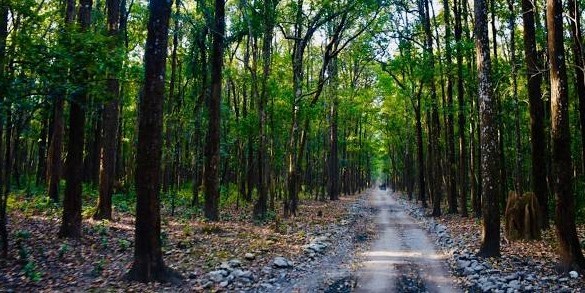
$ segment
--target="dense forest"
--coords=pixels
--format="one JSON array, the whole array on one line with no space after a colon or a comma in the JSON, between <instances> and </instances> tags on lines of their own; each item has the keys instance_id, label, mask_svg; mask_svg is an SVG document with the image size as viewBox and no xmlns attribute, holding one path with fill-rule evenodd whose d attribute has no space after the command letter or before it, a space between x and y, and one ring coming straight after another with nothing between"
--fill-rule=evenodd
<instances>
[{"instance_id":1,"label":"dense forest","mask_svg":"<svg viewBox=\"0 0 585 293\"><path fill-rule=\"evenodd\" d=\"M161 227L170 219L184 217L213 222L230 220L228 212L235 208L255 226L298 217L304 201L335 201L378 184L391 186L431 210L435 218L447 213L482 219L483 232L478 256L499 257L501 239L536 238L552 224L556 229L560 261L564 270L585 269L577 223L585 221L585 57L582 45L583 1L539 0L506 1L300 0L173 0L0 0L0 248L4 259L17 249L23 231L10 222L31 208L59 218L58 232L46 238L83 239L85 221L116 221L122 213L135 218L134 259L128 276L137 281L174 280L181 277L163 262Z\"/></svg>"}]
</instances>

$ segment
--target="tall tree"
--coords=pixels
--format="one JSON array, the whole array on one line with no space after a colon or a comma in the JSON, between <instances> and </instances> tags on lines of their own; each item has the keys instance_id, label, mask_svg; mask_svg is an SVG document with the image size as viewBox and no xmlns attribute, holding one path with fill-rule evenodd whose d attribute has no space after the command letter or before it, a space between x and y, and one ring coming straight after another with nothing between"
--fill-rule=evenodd
<instances>
[{"instance_id":1,"label":"tall tree","mask_svg":"<svg viewBox=\"0 0 585 293\"><path fill-rule=\"evenodd\" d=\"M66 180L66 185L63 203L63 210L62 223L59 232L59 237L74 238L79 238L81 235L81 227L82 219L81 215L82 205L83 156L83 152L85 131L85 110L88 92L89 94L88 85L89 74L87 68L83 68L83 64L77 64L78 68L74 71L80 75L74 78L77 89L71 94L71 102L69 118L69 135L66 172L65 176ZM91 24L91 15L93 0L79 0L78 20L80 27L83 32L88 32Z\"/></svg>"},{"instance_id":2,"label":"tall tree","mask_svg":"<svg viewBox=\"0 0 585 293\"><path fill-rule=\"evenodd\" d=\"M451 18L449 0L443 0L443 4L445 28L445 59L447 70L447 111L447 134L446 141L447 145L448 183L448 196L449 213L453 214L457 213L457 167L455 146L454 123L453 92L453 82L451 77L452 67L451 29Z\"/></svg>"},{"instance_id":3,"label":"tall tree","mask_svg":"<svg viewBox=\"0 0 585 293\"><path fill-rule=\"evenodd\" d=\"M338 147L338 116L339 98L337 92L337 78L338 70L337 57L334 57L331 61L328 67L328 74L330 79L331 95L329 107L329 117L330 121L329 126L329 147L328 154L329 152L328 165L328 192L330 200L339 200L339 170Z\"/></svg>"},{"instance_id":4,"label":"tall tree","mask_svg":"<svg viewBox=\"0 0 585 293\"><path fill-rule=\"evenodd\" d=\"M168 28L172 1L162 0L151 0L149 4L149 12L148 29L145 52L145 81L143 94L139 106L139 120L136 171L136 190L137 194L134 261L128 275L130 279L142 282L159 281L175 281L178 275L164 266L160 242L161 232L160 205L159 199L160 187L162 144L163 103L165 91L165 81L168 35Z\"/></svg>"},{"instance_id":5,"label":"tall tree","mask_svg":"<svg viewBox=\"0 0 585 293\"><path fill-rule=\"evenodd\" d=\"M258 116L259 144L257 156L258 158L258 198L254 207L254 216L257 218L265 218L267 211L267 204L269 183L270 175L268 155L268 140L266 128L267 118L266 108L268 104L268 81L271 71L271 65L272 44L278 0L265 0L263 6L263 31L262 60L263 64L262 69L260 100L258 103Z\"/></svg>"},{"instance_id":6,"label":"tall tree","mask_svg":"<svg viewBox=\"0 0 585 293\"><path fill-rule=\"evenodd\" d=\"M457 78L457 88L458 116L459 140L459 204L460 214L464 217L468 217L467 198L467 191L469 183L468 164L466 133L466 118L464 88L462 40L462 29L461 0L454 0L453 7L454 7L455 25L454 34L456 45Z\"/></svg>"},{"instance_id":7,"label":"tall tree","mask_svg":"<svg viewBox=\"0 0 585 293\"><path fill-rule=\"evenodd\" d=\"M551 129L553 188L556 200L555 219L556 232L559 243L559 251L562 265L565 270L580 269L585 269L585 261L577 235L575 220L575 197L573 191L573 174L571 152L571 141L569 119L569 107L568 91L563 34L563 8L561 0L547 0L548 55L550 64L551 116Z\"/></svg>"},{"instance_id":8,"label":"tall tree","mask_svg":"<svg viewBox=\"0 0 585 293\"><path fill-rule=\"evenodd\" d=\"M103 110L103 136L101 149L99 183L99 196L96 211L93 216L94 219L112 219L112 196L115 173L117 152L119 120L119 105L120 85L117 76L120 70L118 61L109 73L110 75L107 81L107 89L109 96ZM120 0L109 0L106 2L107 12L107 25L109 40L109 45L116 55L121 47L122 41L119 28L121 14L120 11L121 4Z\"/></svg>"},{"instance_id":9,"label":"tall tree","mask_svg":"<svg viewBox=\"0 0 585 293\"><path fill-rule=\"evenodd\" d=\"M515 36L516 34L516 14L513 0L507 0L509 13L508 24L510 35L510 59L511 67L512 89L512 97L514 104L514 113L515 135L515 144L516 150L515 159L515 189L517 194L522 195L523 193L523 181L522 158L522 151L520 121L520 105L518 95L517 75L516 44Z\"/></svg>"},{"instance_id":10,"label":"tall tree","mask_svg":"<svg viewBox=\"0 0 585 293\"><path fill-rule=\"evenodd\" d=\"M497 115L497 101L492 94L491 71L491 65L488 32L487 7L486 0L474 0L475 28L475 45L477 53L477 61L479 92L478 102L480 109L480 131L482 191L482 211L483 219L481 244L478 255L484 257L500 256L500 223L499 208L500 188L499 179L500 175Z\"/></svg>"},{"instance_id":11,"label":"tall tree","mask_svg":"<svg viewBox=\"0 0 585 293\"><path fill-rule=\"evenodd\" d=\"M433 35L431 29L431 17L429 0L421 0L419 3L420 17L423 24L425 35L424 49L426 58L425 65L428 66L428 71L426 74L426 83L428 84L431 97L431 110L429 118L429 141L430 145L429 156L430 165L429 170L429 178L431 197L433 204L433 210L432 215L436 217L441 215L442 187L442 169L440 157L441 151L439 140L441 131L440 126L438 106L438 99L436 91L435 76L435 59L433 49Z\"/></svg>"},{"instance_id":12,"label":"tall tree","mask_svg":"<svg viewBox=\"0 0 585 293\"><path fill-rule=\"evenodd\" d=\"M8 128L11 126L3 122L4 114L8 109L4 109L5 105L7 80L4 68L5 68L6 58L6 43L8 35L8 27L9 5L8 0L2 0L0 3L0 83L1 87L0 92L0 246L2 258L8 258L8 242L7 219L7 202L10 188L9 187L10 181L8 164L2 162L2 137L4 124ZM7 142L4 148L8 148L7 153L9 153L10 146ZM9 141L9 135L10 131L6 131L7 141Z\"/></svg>"},{"instance_id":13,"label":"tall tree","mask_svg":"<svg viewBox=\"0 0 585 293\"><path fill-rule=\"evenodd\" d=\"M522 4L524 48L526 64L526 71L530 118L530 134L532 170L531 170L533 190L538 200L539 204L541 219L541 227L544 228L548 226L549 219L548 206L548 195L547 176L546 157L546 144L544 130L544 103L541 98L541 84L542 76L539 70L539 58L536 46L535 16L536 2L532 0L523 0Z\"/></svg>"},{"instance_id":14,"label":"tall tree","mask_svg":"<svg viewBox=\"0 0 585 293\"><path fill-rule=\"evenodd\" d=\"M209 98L208 105L209 120L205 153L204 185L205 197L204 213L206 218L210 220L219 220L219 190L220 180L219 176L220 158L220 137L221 125L220 121L221 117L221 95L225 26L225 0L215 0L215 18L214 22L211 61L211 94Z\"/></svg>"},{"instance_id":15,"label":"tall tree","mask_svg":"<svg viewBox=\"0 0 585 293\"><path fill-rule=\"evenodd\" d=\"M64 95L66 94L64 90L57 92L53 103L52 132L47 158L47 167L48 195L54 202L58 202L59 198L59 186L62 170L62 155L64 128ZM63 29L63 38L68 36L73 28L75 17L75 0L67 0L65 4L65 25Z\"/></svg>"},{"instance_id":16,"label":"tall tree","mask_svg":"<svg viewBox=\"0 0 585 293\"><path fill-rule=\"evenodd\" d=\"M585 142L585 64L582 39L580 7L577 2L573 0L569 0L567 1L569 12L569 16L572 39L572 48L574 60L576 91L578 97L580 118L581 136L581 141ZM585 143L582 142L581 152L582 172L585 172Z\"/></svg>"}]
</instances>

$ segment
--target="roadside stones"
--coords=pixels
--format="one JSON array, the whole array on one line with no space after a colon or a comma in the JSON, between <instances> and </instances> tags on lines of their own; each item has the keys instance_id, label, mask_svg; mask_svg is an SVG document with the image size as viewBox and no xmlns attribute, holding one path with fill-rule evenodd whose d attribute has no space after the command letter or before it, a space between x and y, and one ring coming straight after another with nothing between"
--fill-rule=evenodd
<instances>
[{"instance_id":1,"label":"roadside stones","mask_svg":"<svg viewBox=\"0 0 585 293\"><path fill-rule=\"evenodd\" d=\"M231 259L230 261L224 262L220 264L218 269L211 271L206 274L206 278L211 284L204 283L206 284L202 288L207 288L212 287L213 283L217 284L221 287L228 287L231 283L235 281L239 281L239 284L252 282L255 278L253 272L249 270L240 269L241 265L241 261L237 259Z\"/></svg>"},{"instance_id":2,"label":"roadside stones","mask_svg":"<svg viewBox=\"0 0 585 293\"><path fill-rule=\"evenodd\" d=\"M207 274L208 278L212 281L216 283L219 283L224 281L224 279L227 275L227 271L223 270L216 270L208 273Z\"/></svg>"},{"instance_id":3,"label":"roadside stones","mask_svg":"<svg viewBox=\"0 0 585 293\"><path fill-rule=\"evenodd\" d=\"M313 238L309 243L310 244L305 245L303 249L305 253L306 254L312 259L316 257L317 254L321 254L325 253L326 247L327 249L330 245L329 241L330 234L327 234L319 236Z\"/></svg>"},{"instance_id":4,"label":"roadside stones","mask_svg":"<svg viewBox=\"0 0 585 293\"><path fill-rule=\"evenodd\" d=\"M238 259L232 259L228 261L229 266L233 268L238 267L242 266L241 265L241 261Z\"/></svg>"},{"instance_id":5,"label":"roadside stones","mask_svg":"<svg viewBox=\"0 0 585 293\"><path fill-rule=\"evenodd\" d=\"M255 259L255 255L252 253L246 253L244 256L245 259L250 261Z\"/></svg>"},{"instance_id":6,"label":"roadside stones","mask_svg":"<svg viewBox=\"0 0 585 293\"><path fill-rule=\"evenodd\" d=\"M279 257L275 257L273 261L273 266L277 268L289 268L293 266L293 263L285 258L280 256Z\"/></svg>"},{"instance_id":7,"label":"roadside stones","mask_svg":"<svg viewBox=\"0 0 585 293\"><path fill-rule=\"evenodd\" d=\"M521 286L519 281L517 280L513 280L507 284L509 288L518 290L521 289Z\"/></svg>"},{"instance_id":8,"label":"roadside stones","mask_svg":"<svg viewBox=\"0 0 585 293\"><path fill-rule=\"evenodd\" d=\"M244 282L248 283L254 279L253 273L252 272L248 270L235 269L231 272L230 276L234 277L233 278L233 279L237 279Z\"/></svg>"}]
</instances>

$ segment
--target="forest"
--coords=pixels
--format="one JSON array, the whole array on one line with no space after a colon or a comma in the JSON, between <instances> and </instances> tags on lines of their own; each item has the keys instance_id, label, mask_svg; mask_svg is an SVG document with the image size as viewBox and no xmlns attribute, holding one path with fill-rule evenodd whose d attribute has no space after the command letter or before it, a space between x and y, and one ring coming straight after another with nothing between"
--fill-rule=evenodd
<instances>
[{"instance_id":1,"label":"forest","mask_svg":"<svg viewBox=\"0 0 585 293\"><path fill-rule=\"evenodd\" d=\"M518 241L544 241L555 249L551 257L560 272L584 272L585 222L585 54L582 41L583 1L539 0L359 0L0 0L0 282L0 287L20 290L50 286L54 289L127 288L127 279L144 283L154 281L207 290L234 285L230 283L185 285L183 279L196 279L217 264L240 255L248 261L264 261L296 251L314 235L306 231L344 222L349 208L373 190L388 187L435 218L450 217L462 223L478 223L477 256L496 259L507 252L501 246ZM365 224L359 238L376 239L374 224ZM136 287L156 291L162 287Z\"/></svg>"}]
</instances>

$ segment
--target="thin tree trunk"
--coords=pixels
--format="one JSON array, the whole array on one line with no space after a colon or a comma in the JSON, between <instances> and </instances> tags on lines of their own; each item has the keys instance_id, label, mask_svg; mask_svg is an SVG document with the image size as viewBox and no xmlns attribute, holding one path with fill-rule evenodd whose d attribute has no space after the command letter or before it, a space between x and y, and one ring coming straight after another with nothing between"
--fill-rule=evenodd
<instances>
[{"instance_id":1,"label":"thin tree trunk","mask_svg":"<svg viewBox=\"0 0 585 293\"><path fill-rule=\"evenodd\" d=\"M484 257L500 256L500 221L498 200L500 196L500 184L497 182L501 172L498 159L500 154L498 148L497 102L494 98L492 91L491 74L491 65L489 49L489 42L487 24L487 8L485 0L475 0L475 29L479 90L480 120L481 165L482 187L482 209L483 221L482 238L480 248L478 255Z\"/></svg>"},{"instance_id":2,"label":"thin tree trunk","mask_svg":"<svg viewBox=\"0 0 585 293\"><path fill-rule=\"evenodd\" d=\"M48 113L50 109L49 107L45 107L42 111L42 118L41 127L38 144L37 164L36 173L36 185L39 186L46 184L46 164L47 160L46 156L47 152L47 145L49 122Z\"/></svg>"},{"instance_id":3,"label":"thin tree trunk","mask_svg":"<svg viewBox=\"0 0 585 293\"><path fill-rule=\"evenodd\" d=\"M329 74L330 78L331 94L329 114L330 123L329 126L329 144L328 173L328 192L330 200L339 200L339 171L338 148L338 114L339 98L337 92L337 76L338 72L337 63L337 57L333 57L329 65Z\"/></svg>"},{"instance_id":4,"label":"thin tree trunk","mask_svg":"<svg viewBox=\"0 0 585 293\"><path fill-rule=\"evenodd\" d=\"M4 156L3 161L4 160L2 173L3 189L0 189L0 241L2 245L2 257L7 260L8 257L8 248L9 244L7 226L7 202L11 189L12 149L11 145L11 141L13 125L12 120L11 105L7 105L6 114L6 124ZM3 95L1 99L5 99ZM5 9L2 6L0 9ZM4 15L0 16L4 18ZM3 15L4 11L1 12Z\"/></svg>"},{"instance_id":5,"label":"thin tree trunk","mask_svg":"<svg viewBox=\"0 0 585 293\"><path fill-rule=\"evenodd\" d=\"M442 168L440 160L441 149L439 141L440 131L440 125L438 109L438 99L436 93L434 75L430 75L429 81L427 81L430 88L431 98L431 110L429 134L430 151L429 153L432 167L429 171L431 183L431 196L433 204L433 210L432 214L435 218L441 215L442 185ZM429 4L429 0L422 0L419 10L424 11L422 17L426 38L425 39L425 50L428 55L427 66L428 64L430 72L434 72L435 62L433 52L433 37L431 29Z\"/></svg>"},{"instance_id":6,"label":"thin tree trunk","mask_svg":"<svg viewBox=\"0 0 585 293\"><path fill-rule=\"evenodd\" d=\"M53 106L53 118L51 144L50 143L47 159L47 169L48 191L48 196L55 202L59 202L59 186L61 175L63 162L62 161L62 156L64 129L64 119L63 115L64 109L64 98L65 92L60 92L55 99ZM67 30L74 24L75 16L75 0L67 0L65 10L65 26Z\"/></svg>"},{"instance_id":7,"label":"thin tree trunk","mask_svg":"<svg viewBox=\"0 0 585 293\"><path fill-rule=\"evenodd\" d=\"M416 124L417 148L418 181L419 189L419 201L421 201L423 207L427 207L426 191L425 176L424 148L423 136L421 108L421 98L418 94L416 98L417 99L415 107L414 106Z\"/></svg>"},{"instance_id":8,"label":"thin tree trunk","mask_svg":"<svg viewBox=\"0 0 585 293\"><path fill-rule=\"evenodd\" d=\"M117 156L117 151L119 120L119 102L120 86L119 81L115 76L119 69L117 64L107 82L107 85L110 101L106 102L103 112L103 138L101 150L101 163L99 179L99 196L96 211L93 216L94 219L112 219L112 196ZM120 0L108 0L106 4L108 12L108 34L111 39L111 46L114 50L120 46L121 41L119 28L120 4Z\"/></svg>"},{"instance_id":9,"label":"thin tree trunk","mask_svg":"<svg viewBox=\"0 0 585 293\"><path fill-rule=\"evenodd\" d=\"M89 77L85 69L80 68L80 76L75 78L77 82L81 85L82 89L72 94L69 119L69 135L67 159L66 174L66 185L63 203L63 210L62 223L59 232L59 237L72 238L79 238L81 235L81 228L82 220L81 216L82 202L83 158L83 152L85 137L85 109L88 93L86 81ZM81 0L79 7L79 23L83 31L88 31L91 21L92 0Z\"/></svg>"},{"instance_id":10,"label":"thin tree trunk","mask_svg":"<svg viewBox=\"0 0 585 293\"><path fill-rule=\"evenodd\" d=\"M582 172L585 172L585 71L585 65L583 51L583 42L581 32L581 14L578 5L575 0L568 0L567 4L569 8L569 17L571 29L572 41L572 49L575 61L575 75L576 91L579 103L579 111L580 115L579 117L581 132L581 152Z\"/></svg>"},{"instance_id":11,"label":"thin tree trunk","mask_svg":"<svg viewBox=\"0 0 585 293\"><path fill-rule=\"evenodd\" d=\"M213 33L213 39L211 61L211 95L208 105L209 121L205 154L204 186L205 196L205 203L204 214L207 219L215 221L219 220L219 187L220 180L219 176L220 158L220 136L221 126L220 115L222 76L223 60L225 21L225 0L215 0L215 23Z\"/></svg>"},{"instance_id":12,"label":"thin tree trunk","mask_svg":"<svg viewBox=\"0 0 585 293\"><path fill-rule=\"evenodd\" d=\"M448 195L449 213L453 214L457 213L457 173L456 171L457 167L455 147L454 122L453 91L453 84L451 76L452 68L453 67L452 60L451 37L451 28L449 0L443 0L443 4L445 27L445 51L447 71L447 85L446 89L447 99L447 135L446 140L448 152L447 165L448 163L448 178L449 182L448 187Z\"/></svg>"},{"instance_id":13,"label":"thin tree trunk","mask_svg":"<svg viewBox=\"0 0 585 293\"><path fill-rule=\"evenodd\" d=\"M523 18L523 24L524 48L527 70L526 74L530 116L531 156L532 168L531 170L533 190L538 200L541 218L539 225L542 229L547 228L549 223L548 200L547 169L546 159L546 141L544 131L544 104L541 98L541 74L539 71L539 59L536 44L535 17L535 7L536 3L531 0L522 0Z\"/></svg>"},{"instance_id":14,"label":"thin tree trunk","mask_svg":"<svg viewBox=\"0 0 585 293\"><path fill-rule=\"evenodd\" d=\"M468 217L467 198L467 191L469 184L468 163L466 135L466 118L463 67L463 53L461 48L462 44L462 32L460 0L454 0L455 32L454 31L456 45L457 75L457 97L459 109L458 114L459 142L459 204L460 214L464 217Z\"/></svg>"},{"instance_id":15,"label":"thin tree trunk","mask_svg":"<svg viewBox=\"0 0 585 293\"><path fill-rule=\"evenodd\" d=\"M273 36L275 11L278 0L266 0L263 7L264 19L263 27L264 31L262 52L263 64L263 69L261 85L260 101L258 102L259 130L259 146L257 154L258 162L258 199L254 207L254 214L255 218L262 219L266 217L267 209L268 190L270 178L269 158L267 158L267 137L265 125L267 121L265 108L268 102L268 81L271 70L271 64L272 42Z\"/></svg>"},{"instance_id":16,"label":"thin tree trunk","mask_svg":"<svg viewBox=\"0 0 585 293\"><path fill-rule=\"evenodd\" d=\"M508 22L510 33L510 61L512 65L511 71L512 85L512 94L515 105L514 111L515 115L515 136L516 156L515 165L516 169L515 184L515 188L518 195L523 195L523 180L521 139L520 126L520 108L518 96L516 60L515 31L516 25L515 26L516 15L514 8L514 4L513 0L508 0L509 18L509 22Z\"/></svg>"}]
</instances>

